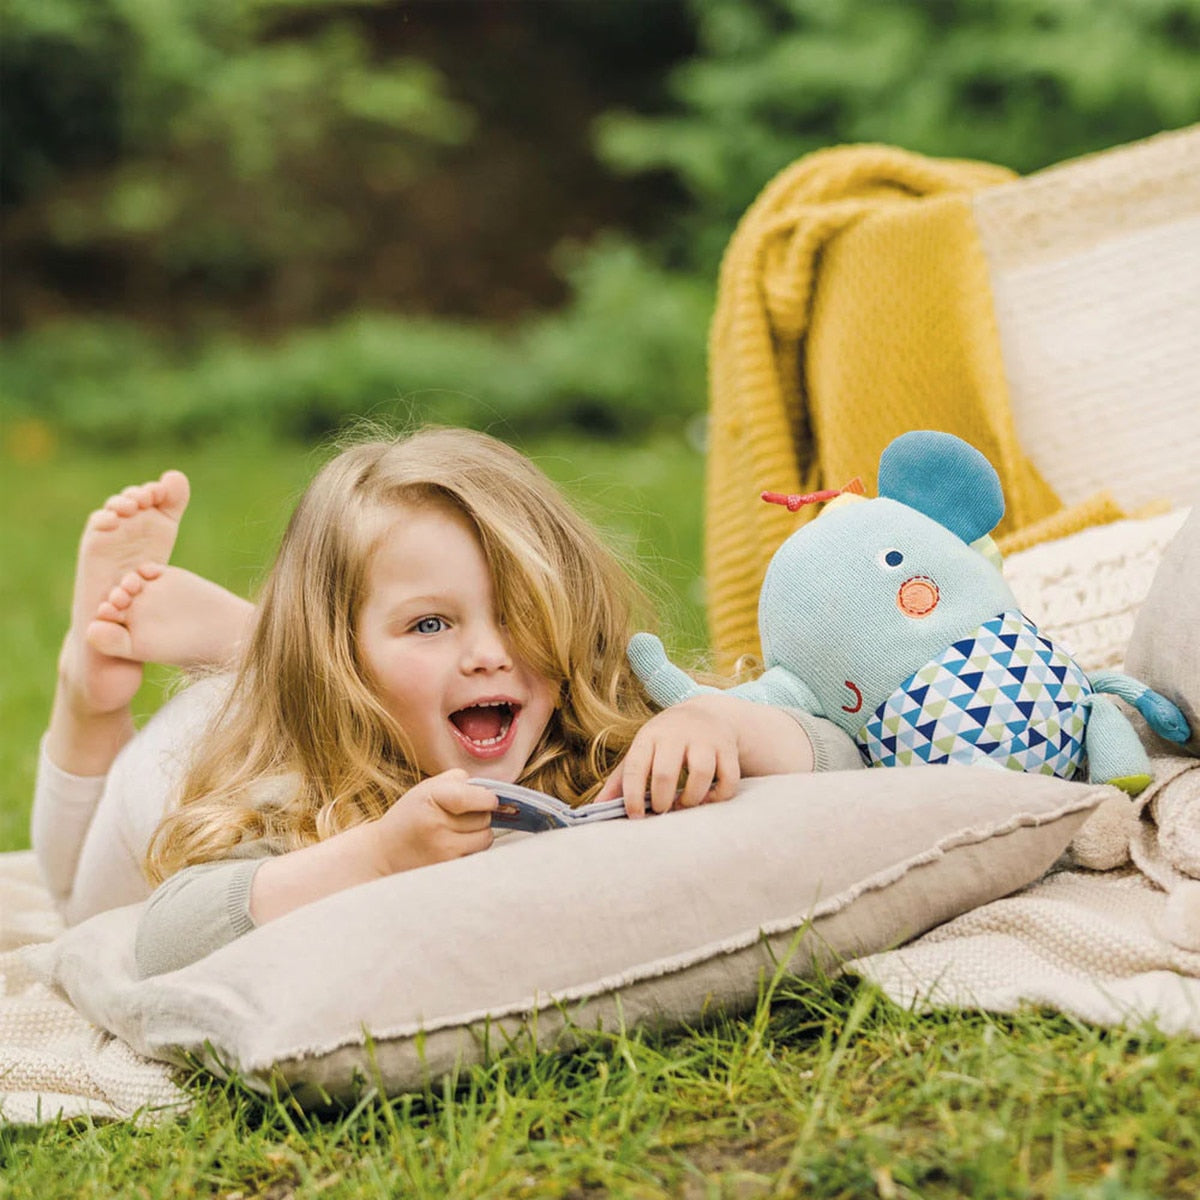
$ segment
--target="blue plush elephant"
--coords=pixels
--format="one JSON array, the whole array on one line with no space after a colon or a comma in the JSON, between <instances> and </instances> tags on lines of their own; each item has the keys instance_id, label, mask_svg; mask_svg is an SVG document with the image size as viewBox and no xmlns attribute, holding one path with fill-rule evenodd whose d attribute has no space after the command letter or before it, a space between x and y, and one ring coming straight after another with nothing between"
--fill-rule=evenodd
<instances>
[{"instance_id":1,"label":"blue plush elephant","mask_svg":"<svg viewBox=\"0 0 1200 1200\"><path fill-rule=\"evenodd\" d=\"M950 434L917 430L893 440L880 458L878 499L844 493L782 544L768 567L760 596L759 623L765 671L757 680L731 688L731 694L759 702L804 709L833 721L854 738L868 765L963 762L1074 778L1086 766L1087 778L1137 794L1152 780L1148 758L1129 720L1105 693L1134 704L1158 734L1176 743L1188 740L1188 724L1175 704L1124 673L1105 670L1089 677L1065 650L1046 639L1022 612L998 568L999 557L989 534L1005 512L999 477L982 453ZM706 690L669 661L658 638L639 632L629 644L630 663L655 702L666 707Z\"/></svg>"}]
</instances>

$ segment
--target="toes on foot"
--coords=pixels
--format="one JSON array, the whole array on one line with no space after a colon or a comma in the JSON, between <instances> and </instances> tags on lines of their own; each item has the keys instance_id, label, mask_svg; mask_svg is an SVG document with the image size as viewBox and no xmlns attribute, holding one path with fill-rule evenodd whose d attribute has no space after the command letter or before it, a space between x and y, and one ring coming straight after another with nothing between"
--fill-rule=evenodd
<instances>
[{"instance_id":1,"label":"toes on foot","mask_svg":"<svg viewBox=\"0 0 1200 1200\"><path fill-rule=\"evenodd\" d=\"M87 523L87 529L91 531L107 532L116 528L119 523L119 516L105 507L90 514Z\"/></svg>"},{"instance_id":2,"label":"toes on foot","mask_svg":"<svg viewBox=\"0 0 1200 1200\"><path fill-rule=\"evenodd\" d=\"M132 649L132 641L128 630L122 625L112 620L94 620L87 627L85 636L88 645L100 653L110 657L128 657Z\"/></svg>"},{"instance_id":3,"label":"toes on foot","mask_svg":"<svg viewBox=\"0 0 1200 1200\"><path fill-rule=\"evenodd\" d=\"M106 510L120 517L129 517L138 510L137 502L133 498L124 494L118 494L108 498L104 506Z\"/></svg>"},{"instance_id":4,"label":"toes on foot","mask_svg":"<svg viewBox=\"0 0 1200 1200\"><path fill-rule=\"evenodd\" d=\"M184 473L174 469L169 469L163 473L158 482L162 488L162 494L157 502L163 511L176 518L180 516L187 504L190 494L190 482Z\"/></svg>"},{"instance_id":5,"label":"toes on foot","mask_svg":"<svg viewBox=\"0 0 1200 1200\"><path fill-rule=\"evenodd\" d=\"M113 590L126 592L128 599L140 593L146 581L141 574L136 570L127 573Z\"/></svg>"}]
</instances>

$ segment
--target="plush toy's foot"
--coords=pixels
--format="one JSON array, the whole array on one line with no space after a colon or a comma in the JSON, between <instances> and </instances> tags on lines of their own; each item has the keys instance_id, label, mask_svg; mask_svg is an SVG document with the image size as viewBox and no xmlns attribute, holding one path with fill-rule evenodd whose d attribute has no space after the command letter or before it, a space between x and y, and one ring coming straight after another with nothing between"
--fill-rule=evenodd
<instances>
[{"instance_id":1,"label":"plush toy's foot","mask_svg":"<svg viewBox=\"0 0 1200 1200\"><path fill-rule=\"evenodd\" d=\"M1146 788L1153 778L1149 759L1133 727L1114 702L1103 696L1093 694L1090 698L1090 710L1085 735L1085 749L1089 782L1112 785L1131 795L1137 795Z\"/></svg>"},{"instance_id":2,"label":"plush toy's foot","mask_svg":"<svg viewBox=\"0 0 1200 1200\"><path fill-rule=\"evenodd\" d=\"M1128 796L1113 795L1105 799L1091 814L1075 835L1069 847L1069 856L1076 865L1090 870L1103 871L1114 869L1129 861L1131 841L1139 821L1137 807Z\"/></svg>"},{"instance_id":3,"label":"plush toy's foot","mask_svg":"<svg viewBox=\"0 0 1200 1200\"><path fill-rule=\"evenodd\" d=\"M1102 783L1116 787L1131 796L1135 796L1141 793L1153 780L1153 776L1146 774L1136 774L1105 780L1095 780L1094 782Z\"/></svg>"}]
</instances>

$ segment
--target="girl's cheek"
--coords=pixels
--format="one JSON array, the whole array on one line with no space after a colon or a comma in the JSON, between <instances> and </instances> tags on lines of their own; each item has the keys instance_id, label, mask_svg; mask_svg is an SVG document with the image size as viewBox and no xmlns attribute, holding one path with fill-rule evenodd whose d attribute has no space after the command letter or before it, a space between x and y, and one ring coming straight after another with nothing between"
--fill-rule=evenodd
<instances>
[{"instance_id":1,"label":"girl's cheek","mask_svg":"<svg viewBox=\"0 0 1200 1200\"><path fill-rule=\"evenodd\" d=\"M431 652L431 647L415 644L411 641L395 643L389 647L384 660L398 671L410 672L417 671L432 672L438 661L438 655Z\"/></svg>"}]
</instances>

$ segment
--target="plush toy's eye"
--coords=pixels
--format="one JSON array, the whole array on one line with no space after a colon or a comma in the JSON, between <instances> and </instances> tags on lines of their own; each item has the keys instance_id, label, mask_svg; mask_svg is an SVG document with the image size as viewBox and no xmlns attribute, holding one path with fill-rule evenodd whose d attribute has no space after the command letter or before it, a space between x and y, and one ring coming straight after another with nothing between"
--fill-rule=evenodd
<instances>
[{"instance_id":1,"label":"plush toy's eye","mask_svg":"<svg viewBox=\"0 0 1200 1200\"><path fill-rule=\"evenodd\" d=\"M893 548L880 551L877 557L877 561L882 565L892 568L897 567L902 564L904 560L904 555L898 550Z\"/></svg>"}]
</instances>

